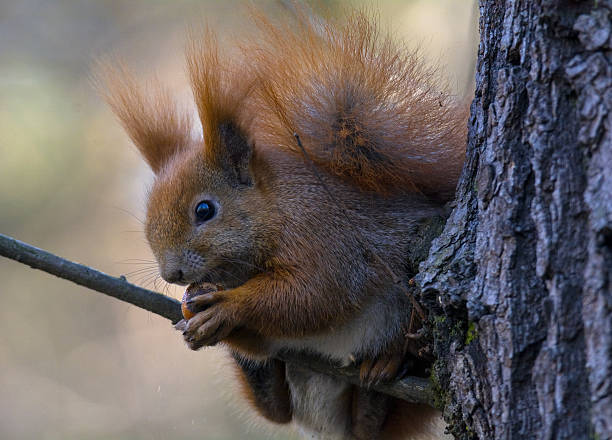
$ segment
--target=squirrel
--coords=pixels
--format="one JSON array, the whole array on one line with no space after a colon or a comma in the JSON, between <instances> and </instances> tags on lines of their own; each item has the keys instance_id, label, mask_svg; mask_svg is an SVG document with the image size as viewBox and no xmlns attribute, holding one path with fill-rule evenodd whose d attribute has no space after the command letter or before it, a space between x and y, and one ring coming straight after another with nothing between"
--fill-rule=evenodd
<instances>
[{"instance_id":1,"label":"squirrel","mask_svg":"<svg viewBox=\"0 0 612 440\"><path fill-rule=\"evenodd\" d=\"M452 198L465 156L467 107L443 88L434 69L427 67L420 56L381 31L365 11L352 11L345 20L323 19L299 9L285 20L275 21L256 11L252 15L259 31L256 37L240 42L236 55L221 51L212 32L190 38L187 50L188 71L202 129L198 136L189 115L178 110L166 89L143 90L123 68L107 71L107 100L156 177L148 197L145 233L165 281L185 285L214 283L223 289L191 298L189 307L198 313L176 325L192 350L222 342L232 354L245 397L262 416L277 424L294 423L309 438L366 439L441 438L441 418L437 410L375 393L366 385L398 376L407 355L405 335L410 329L412 302L390 273L405 281L414 275L407 266L406 255L419 222L444 211L444 205ZM341 363L359 362L364 386L356 386L272 358L281 350L307 351Z\"/></svg>"}]
</instances>

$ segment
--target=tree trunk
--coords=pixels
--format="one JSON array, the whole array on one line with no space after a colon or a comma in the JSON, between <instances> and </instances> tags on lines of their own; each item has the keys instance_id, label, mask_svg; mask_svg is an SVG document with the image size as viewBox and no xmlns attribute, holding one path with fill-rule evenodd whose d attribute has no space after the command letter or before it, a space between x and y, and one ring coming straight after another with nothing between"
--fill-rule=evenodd
<instances>
[{"instance_id":1,"label":"tree trunk","mask_svg":"<svg viewBox=\"0 0 612 440\"><path fill-rule=\"evenodd\" d=\"M436 239L418 278L423 302L432 316L437 360L432 378L438 383L438 404L445 407L445 417L457 439L612 439L612 134L612 62L611 1L529 0L481 0L480 41L476 80L476 95L472 104L466 165L459 185L455 207L441 236Z\"/></svg>"}]
</instances>

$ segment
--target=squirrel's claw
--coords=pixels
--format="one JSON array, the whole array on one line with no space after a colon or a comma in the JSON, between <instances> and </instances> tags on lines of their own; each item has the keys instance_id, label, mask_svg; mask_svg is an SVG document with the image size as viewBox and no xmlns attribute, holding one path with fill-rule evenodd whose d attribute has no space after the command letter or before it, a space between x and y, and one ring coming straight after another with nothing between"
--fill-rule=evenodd
<instances>
[{"instance_id":1,"label":"squirrel's claw","mask_svg":"<svg viewBox=\"0 0 612 440\"><path fill-rule=\"evenodd\" d=\"M184 331L186 327L187 323L188 322L184 319L179 320L174 326L175 329L180 331Z\"/></svg>"},{"instance_id":2,"label":"squirrel's claw","mask_svg":"<svg viewBox=\"0 0 612 440\"><path fill-rule=\"evenodd\" d=\"M196 350L204 346L212 346L227 337L232 330L238 325L233 314L227 312L226 308L223 307L223 303L218 303L197 314L189 320L186 323L182 328L184 338L187 344L191 349Z\"/></svg>"},{"instance_id":3,"label":"squirrel's claw","mask_svg":"<svg viewBox=\"0 0 612 440\"><path fill-rule=\"evenodd\" d=\"M222 300L222 295L216 292L211 292L196 296L195 296L184 302L189 310L195 313L201 312L210 306L219 302Z\"/></svg>"},{"instance_id":4,"label":"squirrel's claw","mask_svg":"<svg viewBox=\"0 0 612 440\"><path fill-rule=\"evenodd\" d=\"M400 354L387 356L374 359L366 359L361 363L360 370L360 380L363 385L367 387L380 382L392 381L398 374L402 365L404 356Z\"/></svg>"}]
</instances>

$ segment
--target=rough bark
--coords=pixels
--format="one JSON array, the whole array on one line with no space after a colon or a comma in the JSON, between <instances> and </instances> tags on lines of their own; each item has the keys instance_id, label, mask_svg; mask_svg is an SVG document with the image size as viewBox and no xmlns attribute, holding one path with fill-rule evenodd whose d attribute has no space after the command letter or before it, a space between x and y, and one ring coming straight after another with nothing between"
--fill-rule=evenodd
<instances>
[{"instance_id":1,"label":"rough bark","mask_svg":"<svg viewBox=\"0 0 612 440\"><path fill-rule=\"evenodd\" d=\"M612 98L612 1L481 0L480 41L476 79L476 92L471 111L466 167L460 180L455 207L440 238L436 239L418 278L422 300L430 313L438 359L432 375L438 389L438 405L443 406L453 434L459 439L612 439L612 140L610 135Z\"/></svg>"}]
</instances>

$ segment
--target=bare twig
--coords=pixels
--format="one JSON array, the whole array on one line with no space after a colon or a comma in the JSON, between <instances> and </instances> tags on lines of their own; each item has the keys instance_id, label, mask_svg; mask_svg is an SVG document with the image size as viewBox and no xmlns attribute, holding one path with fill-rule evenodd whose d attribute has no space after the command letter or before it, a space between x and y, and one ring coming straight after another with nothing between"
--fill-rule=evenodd
<instances>
[{"instance_id":1,"label":"bare twig","mask_svg":"<svg viewBox=\"0 0 612 440\"><path fill-rule=\"evenodd\" d=\"M156 292L145 289L130 283L123 276L116 278L81 264L75 263L2 234L0 234L0 255L54 275L99 292L103 293L141 308L166 318L175 323L182 319L179 301ZM432 389L427 379L415 377L407 377L401 380L390 383L373 385L371 389L411 402L433 405ZM285 362L299 365L320 373L343 379L354 384L359 384L359 373L356 367L339 367L314 357L298 353L281 353L276 357Z\"/></svg>"},{"instance_id":2,"label":"bare twig","mask_svg":"<svg viewBox=\"0 0 612 440\"><path fill-rule=\"evenodd\" d=\"M91 268L62 258L43 250L4 235L0 233L0 255L54 275L91 289L108 295L154 313L170 320L175 323L182 319L180 308L180 302L172 298L140 287L130 283L123 277L116 278Z\"/></svg>"},{"instance_id":3,"label":"bare twig","mask_svg":"<svg viewBox=\"0 0 612 440\"><path fill-rule=\"evenodd\" d=\"M432 388L428 379L409 376L397 381L386 383L379 383L371 386L371 389L407 401L417 403L423 403L433 406L433 395ZM359 370L352 366L344 367L332 364L327 361L314 357L300 353L291 352L287 353L282 352L274 356L279 360L305 367L312 371L342 379L348 382L356 385L360 385Z\"/></svg>"}]
</instances>

